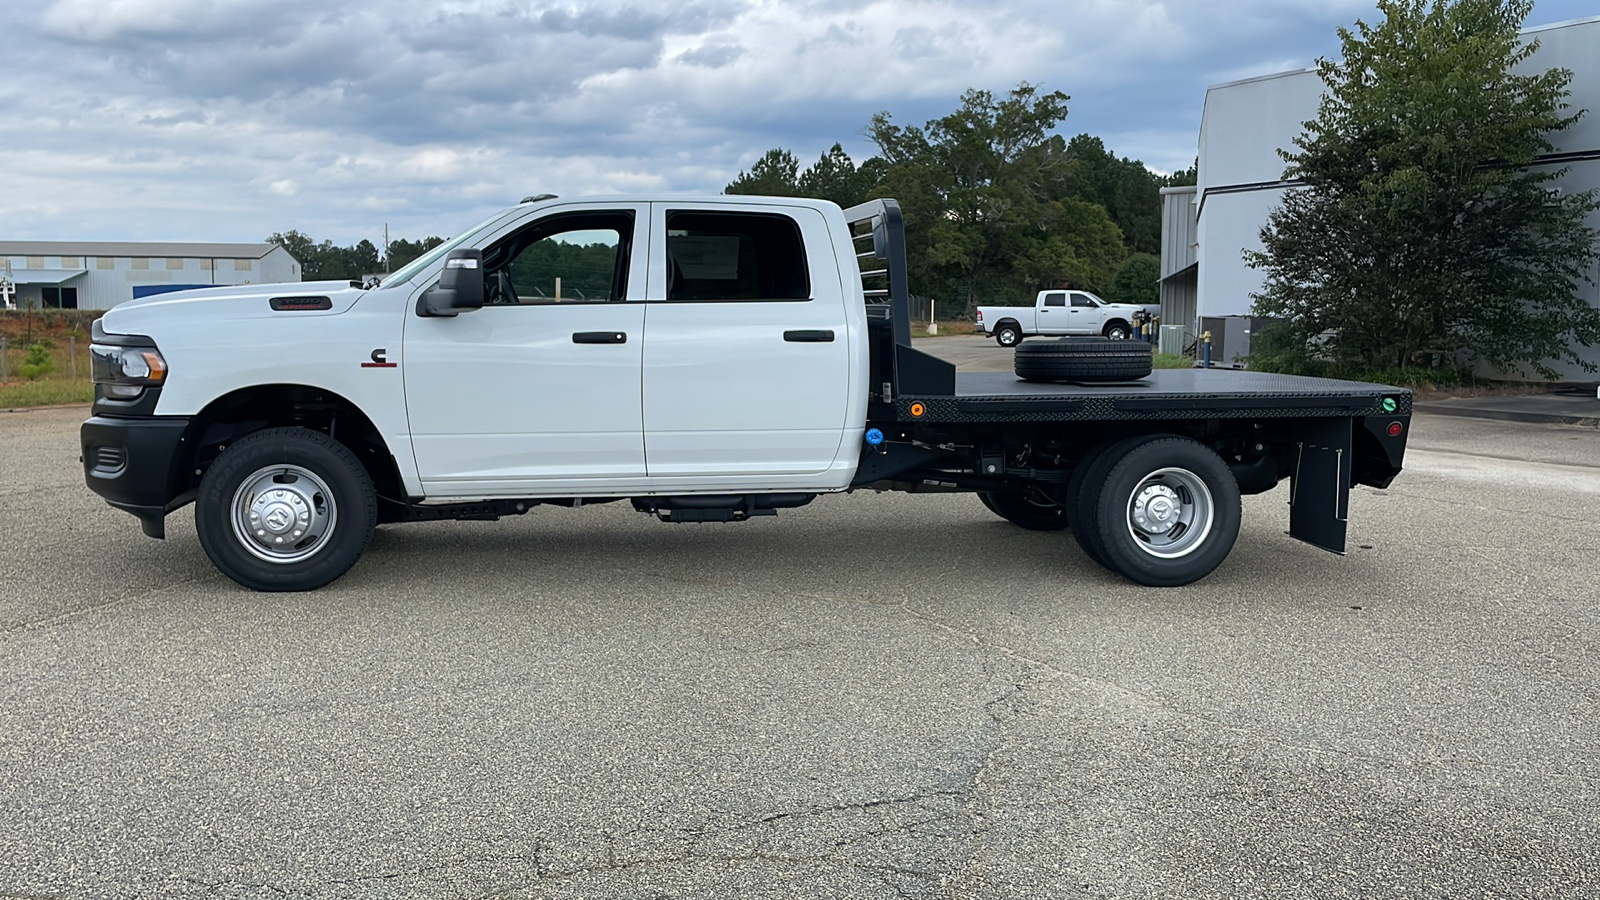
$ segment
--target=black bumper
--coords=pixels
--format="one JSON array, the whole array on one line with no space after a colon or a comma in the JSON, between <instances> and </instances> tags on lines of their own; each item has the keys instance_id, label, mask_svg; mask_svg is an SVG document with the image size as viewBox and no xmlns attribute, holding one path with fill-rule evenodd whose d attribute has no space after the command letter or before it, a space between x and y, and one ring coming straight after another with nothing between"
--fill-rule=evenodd
<instances>
[{"instance_id":1,"label":"black bumper","mask_svg":"<svg viewBox=\"0 0 1600 900\"><path fill-rule=\"evenodd\" d=\"M145 535L164 538L164 516L194 498L187 472L187 437L190 421L189 417L154 417L124 418L96 415L85 422L80 431L83 464L88 487L115 507L138 517Z\"/></svg>"}]
</instances>

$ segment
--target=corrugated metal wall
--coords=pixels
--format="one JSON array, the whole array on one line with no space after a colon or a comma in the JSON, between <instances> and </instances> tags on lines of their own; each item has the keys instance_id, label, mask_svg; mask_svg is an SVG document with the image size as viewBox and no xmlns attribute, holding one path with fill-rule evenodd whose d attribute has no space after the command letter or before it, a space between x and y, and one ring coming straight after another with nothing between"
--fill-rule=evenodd
<instances>
[{"instance_id":1,"label":"corrugated metal wall","mask_svg":"<svg viewBox=\"0 0 1600 900\"><path fill-rule=\"evenodd\" d=\"M29 257L10 257L14 269L35 268L80 270L85 273L61 286L77 288L78 309L107 309L133 298L135 287L176 284L209 286L260 283L299 282L299 267L288 253L279 246L260 259L219 259L144 257L56 257L31 258L41 266L29 266ZM40 295L40 285L19 285L16 301L20 308L27 301L37 307Z\"/></svg>"}]
</instances>

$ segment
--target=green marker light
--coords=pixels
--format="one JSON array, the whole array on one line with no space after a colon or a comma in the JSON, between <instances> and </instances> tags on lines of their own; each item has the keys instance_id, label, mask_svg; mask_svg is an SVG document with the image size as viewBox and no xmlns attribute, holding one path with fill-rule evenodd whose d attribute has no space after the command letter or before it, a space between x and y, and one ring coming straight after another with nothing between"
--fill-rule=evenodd
<instances>
[{"instance_id":1,"label":"green marker light","mask_svg":"<svg viewBox=\"0 0 1600 900\"><path fill-rule=\"evenodd\" d=\"M1392 413L1396 411L1397 404L1394 398L1384 398L1382 402L1382 407L1385 413Z\"/></svg>"}]
</instances>

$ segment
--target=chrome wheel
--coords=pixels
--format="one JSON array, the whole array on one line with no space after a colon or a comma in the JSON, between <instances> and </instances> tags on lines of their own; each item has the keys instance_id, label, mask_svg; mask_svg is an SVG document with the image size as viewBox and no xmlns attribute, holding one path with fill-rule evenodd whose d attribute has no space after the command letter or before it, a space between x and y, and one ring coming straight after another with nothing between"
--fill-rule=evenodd
<instances>
[{"instance_id":1,"label":"chrome wheel","mask_svg":"<svg viewBox=\"0 0 1600 900\"><path fill-rule=\"evenodd\" d=\"M1020 342L1020 333L1014 328L1007 326L999 330L996 336L998 344L1003 347L1012 347Z\"/></svg>"},{"instance_id":2,"label":"chrome wheel","mask_svg":"<svg viewBox=\"0 0 1600 900\"><path fill-rule=\"evenodd\" d=\"M1215 508L1211 493L1203 479L1188 469L1169 467L1156 470L1142 479L1132 493L1127 508L1126 522L1128 530L1142 551L1157 558L1170 559L1186 556L1202 545L1213 527Z\"/></svg>"},{"instance_id":3,"label":"chrome wheel","mask_svg":"<svg viewBox=\"0 0 1600 900\"><path fill-rule=\"evenodd\" d=\"M295 563L313 556L326 546L337 524L337 508L332 491L318 475L298 465L276 465L257 470L242 481L231 502L233 531L236 539L252 555L267 562L281 564Z\"/></svg>"}]
</instances>

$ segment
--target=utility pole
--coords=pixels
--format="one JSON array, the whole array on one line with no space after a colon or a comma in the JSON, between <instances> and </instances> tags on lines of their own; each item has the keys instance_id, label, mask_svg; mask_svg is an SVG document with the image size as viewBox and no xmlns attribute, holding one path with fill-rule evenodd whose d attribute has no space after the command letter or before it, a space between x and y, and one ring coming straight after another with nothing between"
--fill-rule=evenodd
<instances>
[{"instance_id":1,"label":"utility pole","mask_svg":"<svg viewBox=\"0 0 1600 900\"><path fill-rule=\"evenodd\" d=\"M387 274L390 272L390 243L389 232L387 222L384 226L384 273Z\"/></svg>"}]
</instances>

